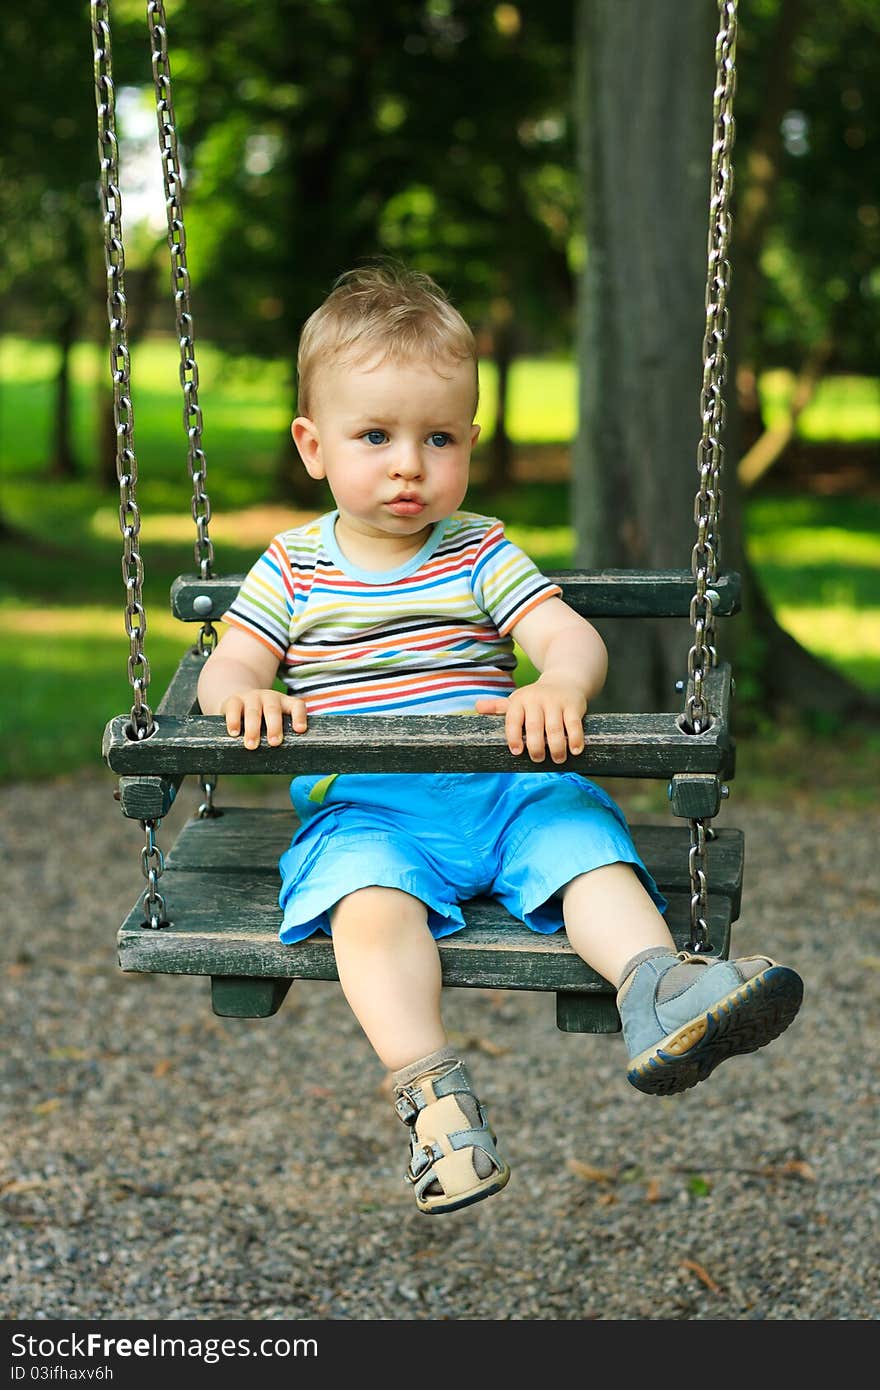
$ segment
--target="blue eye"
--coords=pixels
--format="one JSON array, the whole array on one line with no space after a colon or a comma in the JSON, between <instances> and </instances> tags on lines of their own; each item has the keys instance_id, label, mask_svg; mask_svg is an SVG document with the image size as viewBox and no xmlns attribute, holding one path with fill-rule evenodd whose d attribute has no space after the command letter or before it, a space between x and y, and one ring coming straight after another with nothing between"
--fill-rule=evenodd
<instances>
[{"instance_id":1,"label":"blue eye","mask_svg":"<svg viewBox=\"0 0 880 1390\"><path fill-rule=\"evenodd\" d=\"M429 441L433 447L442 448L452 442L452 436L444 432L434 432L429 437Z\"/></svg>"},{"instance_id":2,"label":"blue eye","mask_svg":"<svg viewBox=\"0 0 880 1390\"><path fill-rule=\"evenodd\" d=\"M380 445L385 442L386 438L385 432L381 430L375 429L366 432L363 437L370 445Z\"/></svg>"}]
</instances>

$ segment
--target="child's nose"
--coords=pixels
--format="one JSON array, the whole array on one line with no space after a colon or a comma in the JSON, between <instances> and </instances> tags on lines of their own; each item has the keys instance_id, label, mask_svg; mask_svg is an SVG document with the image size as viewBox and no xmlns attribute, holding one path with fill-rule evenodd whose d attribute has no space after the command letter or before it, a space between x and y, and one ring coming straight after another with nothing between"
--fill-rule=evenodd
<instances>
[{"instance_id":1,"label":"child's nose","mask_svg":"<svg viewBox=\"0 0 880 1390\"><path fill-rule=\"evenodd\" d=\"M416 442L401 442L399 448L395 452L394 464L396 472L410 476L418 476L422 469L422 457L420 444Z\"/></svg>"}]
</instances>

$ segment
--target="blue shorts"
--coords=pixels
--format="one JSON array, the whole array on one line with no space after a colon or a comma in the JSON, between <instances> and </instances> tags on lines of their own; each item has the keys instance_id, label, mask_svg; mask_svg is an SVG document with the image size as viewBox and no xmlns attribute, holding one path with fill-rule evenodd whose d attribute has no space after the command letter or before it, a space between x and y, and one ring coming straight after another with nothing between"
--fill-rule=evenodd
<instances>
[{"instance_id":1,"label":"blue shorts","mask_svg":"<svg viewBox=\"0 0 880 1390\"><path fill-rule=\"evenodd\" d=\"M280 862L282 885L278 899L284 914L279 936L284 943L299 942L319 930L332 934L328 911L344 896L365 886L386 886L405 891L426 904L429 930L436 939L466 926L459 904L480 894L493 897L533 930L546 935L564 927L559 891L579 874L613 862L630 863L661 912L668 906L634 847L623 813L604 791L576 773L530 773L386 774L343 774L334 778L322 802L310 798L327 779L300 776L291 783L291 800L302 822Z\"/></svg>"}]
</instances>

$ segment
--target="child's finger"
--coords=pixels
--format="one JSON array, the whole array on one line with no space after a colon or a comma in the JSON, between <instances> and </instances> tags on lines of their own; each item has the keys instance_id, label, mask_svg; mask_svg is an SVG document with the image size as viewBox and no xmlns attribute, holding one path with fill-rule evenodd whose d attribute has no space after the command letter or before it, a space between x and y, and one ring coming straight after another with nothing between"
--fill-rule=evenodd
<instances>
[{"instance_id":1,"label":"child's finger","mask_svg":"<svg viewBox=\"0 0 880 1390\"><path fill-rule=\"evenodd\" d=\"M569 749L572 754L579 754L583 752L585 747L585 740L582 719L572 712L567 712L564 717Z\"/></svg>"},{"instance_id":2,"label":"child's finger","mask_svg":"<svg viewBox=\"0 0 880 1390\"><path fill-rule=\"evenodd\" d=\"M267 739L270 744L275 745L279 744L283 741L282 718L282 707L280 702L276 704L267 702L264 706L263 713L266 729Z\"/></svg>"},{"instance_id":3,"label":"child's finger","mask_svg":"<svg viewBox=\"0 0 880 1390\"><path fill-rule=\"evenodd\" d=\"M249 697L244 701L244 746L253 749L259 747L263 718L263 701L258 692L255 696Z\"/></svg>"},{"instance_id":4,"label":"child's finger","mask_svg":"<svg viewBox=\"0 0 880 1390\"><path fill-rule=\"evenodd\" d=\"M307 728L307 711L305 703L302 699L286 695L282 700L282 707L290 715L293 732L305 732Z\"/></svg>"},{"instance_id":5,"label":"child's finger","mask_svg":"<svg viewBox=\"0 0 880 1390\"><path fill-rule=\"evenodd\" d=\"M238 736L241 728L241 719L243 708L243 702L239 696L232 696L226 703L226 708L222 712L225 718L227 733L234 737Z\"/></svg>"},{"instance_id":6,"label":"child's finger","mask_svg":"<svg viewBox=\"0 0 880 1390\"><path fill-rule=\"evenodd\" d=\"M474 708L480 713L485 714L505 714L509 702L508 698L503 699L494 697L479 697L475 702Z\"/></svg>"},{"instance_id":7,"label":"child's finger","mask_svg":"<svg viewBox=\"0 0 880 1390\"><path fill-rule=\"evenodd\" d=\"M510 751L515 755L521 754L523 750L523 712L521 707L511 706L506 710L505 725L505 736Z\"/></svg>"},{"instance_id":8,"label":"child's finger","mask_svg":"<svg viewBox=\"0 0 880 1390\"><path fill-rule=\"evenodd\" d=\"M526 711L525 725L526 741L530 757L533 762L543 762L546 757L545 726L545 718L543 708L537 707Z\"/></svg>"},{"instance_id":9,"label":"child's finger","mask_svg":"<svg viewBox=\"0 0 880 1390\"><path fill-rule=\"evenodd\" d=\"M545 731L546 745L554 763L562 763L566 761L568 755L567 738L567 731L561 715L547 713L545 717Z\"/></svg>"}]
</instances>

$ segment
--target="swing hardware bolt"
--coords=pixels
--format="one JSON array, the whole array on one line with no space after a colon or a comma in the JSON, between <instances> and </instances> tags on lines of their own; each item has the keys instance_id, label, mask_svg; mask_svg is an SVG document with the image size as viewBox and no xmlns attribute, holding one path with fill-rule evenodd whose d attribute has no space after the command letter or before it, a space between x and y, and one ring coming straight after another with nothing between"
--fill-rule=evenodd
<instances>
[{"instance_id":1,"label":"swing hardware bolt","mask_svg":"<svg viewBox=\"0 0 880 1390\"><path fill-rule=\"evenodd\" d=\"M193 601L193 610L200 618L209 614L213 611L213 599L208 595L203 594L195 597Z\"/></svg>"},{"instance_id":2,"label":"swing hardware bolt","mask_svg":"<svg viewBox=\"0 0 880 1390\"><path fill-rule=\"evenodd\" d=\"M720 603L720 596L717 590L707 588L705 592L705 597L712 607L713 613Z\"/></svg>"},{"instance_id":3,"label":"swing hardware bolt","mask_svg":"<svg viewBox=\"0 0 880 1390\"><path fill-rule=\"evenodd\" d=\"M721 784L720 789L720 795L723 800L729 798L730 793L730 789L729 785L725 784Z\"/></svg>"},{"instance_id":4,"label":"swing hardware bolt","mask_svg":"<svg viewBox=\"0 0 880 1390\"><path fill-rule=\"evenodd\" d=\"M685 689L685 681L682 679L677 679L674 687L677 692L683 693Z\"/></svg>"}]
</instances>

